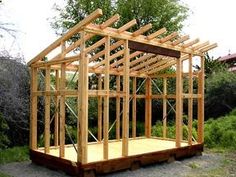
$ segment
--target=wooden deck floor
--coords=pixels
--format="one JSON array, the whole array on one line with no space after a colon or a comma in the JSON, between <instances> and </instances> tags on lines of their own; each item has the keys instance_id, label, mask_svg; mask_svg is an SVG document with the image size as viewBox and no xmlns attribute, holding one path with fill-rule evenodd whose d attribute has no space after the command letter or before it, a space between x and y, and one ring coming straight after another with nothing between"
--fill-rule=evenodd
<instances>
[{"instance_id":1,"label":"wooden deck floor","mask_svg":"<svg viewBox=\"0 0 236 177\"><path fill-rule=\"evenodd\" d=\"M164 150L173 149L175 148L175 142L173 141L156 139L152 138L144 138L140 139L130 139L129 142L129 156L137 155L147 153L155 152ZM92 144L88 144L88 163L93 162L103 161L103 144L101 143L90 143ZM121 157L122 147L122 142L120 141L113 141L109 142L109 159L115 159ZM77 154L73 146L72 145L68 145L65 149L65 159L76 162L77 160ZM59 148L55 147L51 147L50 151L50 155L54 156L59 157ZM186 143L181 143L181 147L185 147L189 145ZM43 152L44 150L45 149L41 148L37 151Z\"/></svg>"}]
</instances>

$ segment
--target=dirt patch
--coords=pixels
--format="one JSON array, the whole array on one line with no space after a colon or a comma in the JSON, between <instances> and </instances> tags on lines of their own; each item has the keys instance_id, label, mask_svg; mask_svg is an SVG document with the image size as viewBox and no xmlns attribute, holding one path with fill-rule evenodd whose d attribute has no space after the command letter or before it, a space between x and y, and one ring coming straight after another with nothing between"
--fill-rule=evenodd
<instances>
[{"instance_id":1,"label":"dirt patch","mask_svg":"<svg viewBox=\"0 0 236 177\"><path fill-rule=\"evenodd\" d=\"M141 168L137 170L133 171L128 170L120 172L104 175L106 177L143 177L143 176L147 177L151 177L155 176L160 177L171 177L175 176L182 177L196 177L219 176L223 176L236 177L236 171L235 167L236 163L236 153L226 153L228 154L207 152L201 156L197 156L179 161L175 161L171 163L167 163L157 164ZM28 161L26 162L16 163L12 163L0 166L0 171L6 174L10 175L14 177L23 177L27 176L28 177L70 177L63 172L50 170L41 166L38 166Z\"/></svg>"}]
</instances>

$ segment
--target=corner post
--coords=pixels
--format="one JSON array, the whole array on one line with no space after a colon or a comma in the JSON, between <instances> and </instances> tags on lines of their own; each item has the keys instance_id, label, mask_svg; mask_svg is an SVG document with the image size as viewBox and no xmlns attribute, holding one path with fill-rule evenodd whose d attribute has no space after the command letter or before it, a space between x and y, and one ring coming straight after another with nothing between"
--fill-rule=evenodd
<instances>
[{"instance_id":1,"label":"corner post","mask_svg":"<svg viewBox=\"0 0 236 177\"><path fill-rule=\"evenodd\" d=\"M133 92L132 107L132 137L135 138L136 138L136 103L137 105L136 98L136 84L137 80L136 77L133 77Z\"/></svg>"},{"instance_id":2,"label":"corner post","mask_svg":"<svg viewBox=\"0 0 236 177\"><path fill-rule=\"evenodd\" d=\"M116 77L116 84L117 88L116 89L117 93L116 102L116 139L119 140L120 140L120 75L119 75L117 76Z\"/></svg>"},{"instance_id":3,"label":"corner post","mask_svg":"<svg viewBox=\"0 0 236 177\"><path fill-rule=\"evenodd\" d=\"M81 52L81 57L79 63L79 72L78 93L78 110L77 131L78 134L77 137L77 149L78 147L77 161L83 164L87 163L87 153L88 133L88 63L89 59L86 57L85 50L85 31L80 32L81 42L80 48Z\"/></svg>"},{"instance_id":4,"label":"corner post","mask_svg":"<svg viewBox=\"0 0 236 177\"><path fill-rule=\"evenodd\" d=\"M49 153L50 151L50 66L48 66L46 67L45 84L45 114L44 121L45 119L44 124L44 144L45 148L44 151L45 153Z\"/></svg>"},{"instance_id":5,"label":"corner post","mask_svg":"<svg viewBox=\"0 0 236 177\"><path fill-rule=\"evenodd\" d=\"M201 59L201 68L200 72L198 76L198 94L200 94L200 98L198 98L198 139L198 143L203 143L204 141L204 86L205 74L204 57L205 56L201 56L200 61Z\"/></svg>"},{"instance_id":6,"label":"corner post","mask_svg":"<svg viewBox=\"0 0 236 177\"><path fill-rule=\"evenodd\" d=\"M166 138L167 136L167 77L163 77L163 138Z\"/></svg>"},{"instance_id":7,"label":"corner post","mask_svg":"<svg viewBox=\"0 0 236 177\"><path fill-rule=\"evenodd\" d=\"M146 85L145 92L146 90L145 106L145 136L148 138L152 137L151 136L151 131L152 115L152 100L151 96L152 92L151 82L151 78L147 78L146 81Z\"/></svg>"},{"instance_id":8,"label":"corner post","mask_svg":"<svg viewBox=\"0 0 236 177\"><path fill-rule=\"evenodd\" d=\"M37 149L37 101L38 99L36 94L33 93L36 92L37 92L38 83L37 72L37 68L33 67L31 67L31 110L30 125L31 123L30 130L30 148L33 150Z\"/></svg>"},{"instance_id":9,"label":"corner post","mask_svg":"<svg viewBox=\"0 0 236 177\"><path fill-rule=\"evenodd\" d=\"M176 73L176 126L176 147L181 147L182 135L182 117L182 109L183 105L182 96L182 89L183 91L182 84L182 60L179 58L175 60L177 60Z\"/></svg>"},{"instance_id":10,"label":"corner post","mask_svg":"<svg viewBox=\"0 0 236 177\"><path fill-rule=\"evenodd\" d=\"M129 51L128 40L125 40L124 47L125 52L124 53L124 58L125 60L124 65L124 69L123 86L123 90L124 94L123 99L123 109L122 126L122 156L128 156L128 148L129 130L129 90L129 69L130 65L129 56Z\"/></svg>"},{"instance_id":11,"label":"corner post","mask_svg":"<svg viewBox=\"0 0 236 177\"><path fill-rule=\"evenodd\" d=\"M106 160L109 158L109 149L108 144L109 134L108 129L109 131L109 91L109 82L110 82L109 78L110 60L109 61L110 55L110 36L106 36L105 49L105 68L104 85L104 89L106 94L104 97L104 111L103 128L103 134L104 138L103 147L103 159Z\"/></svg>"},{"instance_id":12,"label":"corner post","mask_svg":"<svg viewBox=\"0 0 236 177\"><path fill-rule=\"evenodd\" d=\"M189 90L188 88L189 96L190 96L188 100L188 144L191 145L192 145L192 127L193 113L193 109L192 111L193 107L193 79L192 62L192 56L190 53L189 58Z\"/></svg>"}]
</instances>

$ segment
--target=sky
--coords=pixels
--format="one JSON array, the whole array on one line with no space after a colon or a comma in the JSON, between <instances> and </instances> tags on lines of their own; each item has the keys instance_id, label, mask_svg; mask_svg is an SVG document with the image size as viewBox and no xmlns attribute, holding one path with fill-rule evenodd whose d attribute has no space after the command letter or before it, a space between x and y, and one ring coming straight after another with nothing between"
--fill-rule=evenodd
<instances>
[{"instance_id":1,"label":"sky","mask_svg":"<svg viewBox=\"0 0 236 177\"><path fill-rule=\"evenodd\" d=\"M63 5L64 1L62 0L42 0L38 1L34 0L2 0L2 4L0 6L0 23L11 23L15 26L11 26L18 31L16 39L8 38L0 39L0 47L3 47L13 53L15 52L20 53L21 56L24 56L26 62L27 62L58 38L50 25L50 18L56 15L52 8L55 3ZM181 34L189 34L191 39L199 38L203 42L208 40L212 43L218 43L218 47L210 52L210 55L216 58L232 53L236 53L236 37L235 33L236 29L235 16L234 12L236 5L236 0L216 0L218 1L210 0L182 0L182 2L188 5L190 9L189 18L184 23L184 27Z\"/></svg>"}]
</instances>

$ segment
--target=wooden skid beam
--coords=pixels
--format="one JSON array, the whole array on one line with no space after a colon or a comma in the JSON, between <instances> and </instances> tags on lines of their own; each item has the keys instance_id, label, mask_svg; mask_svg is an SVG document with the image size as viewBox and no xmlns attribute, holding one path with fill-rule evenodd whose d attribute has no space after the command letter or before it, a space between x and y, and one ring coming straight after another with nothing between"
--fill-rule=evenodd
<instances>
[{"instance_id":1,"label":"wooden skid beam","mask_svg":"<svg viewBox=\"0 0 236 177\"><path fill-rule=\"evenodd\" d=\"M141 51L149 53L152 53L160 55L168 56L178 58L180 58L180 52L175 50L165 48L161 47L148 44L138 43L140 42L129 41L129 48L134 50Z\"/></svg>"}]
</instances>

